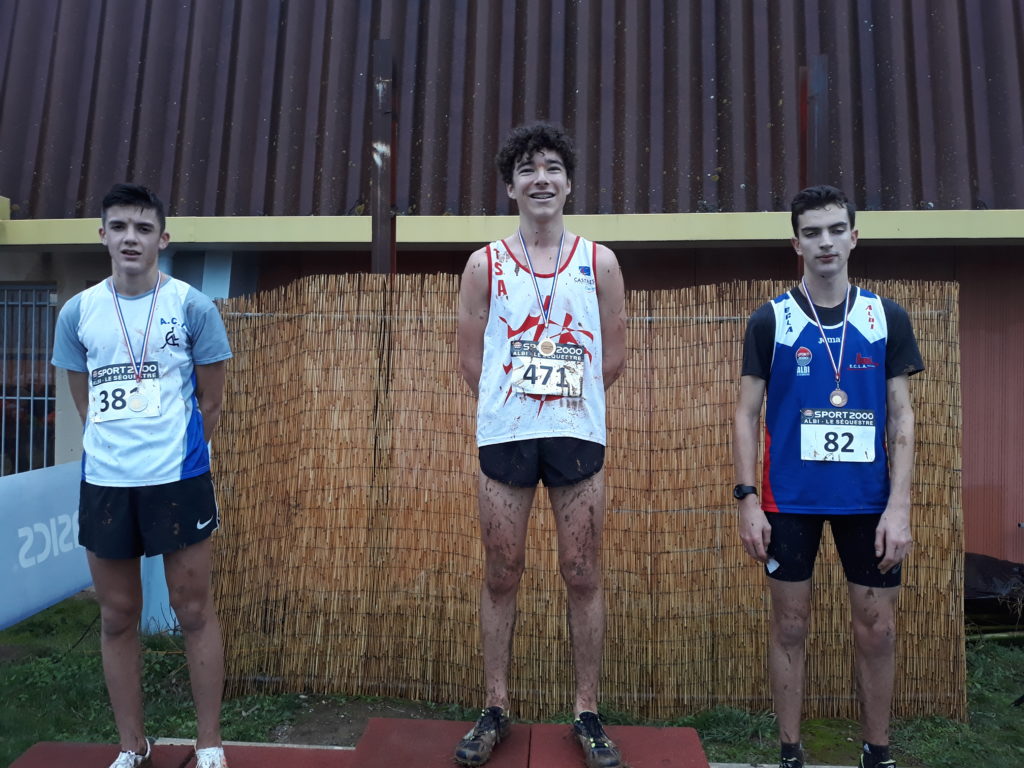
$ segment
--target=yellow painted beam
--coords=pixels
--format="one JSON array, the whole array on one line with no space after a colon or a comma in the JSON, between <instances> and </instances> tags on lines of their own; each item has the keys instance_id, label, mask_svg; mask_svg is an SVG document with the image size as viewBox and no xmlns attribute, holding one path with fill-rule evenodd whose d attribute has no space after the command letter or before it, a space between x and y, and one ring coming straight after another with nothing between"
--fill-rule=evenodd
<instances>
[{"instance_id":1,"label":"yellow painted beam","mask_svg":"<svg viewBox=\"0 0 1024 768\"><path fill-rule=\"evenodd\" d=\"M861 236L871 241L879 240L924 241L961 241L1024 242L1024 210L939 210L917 211L869 211L857 213L856 224Z\"/></svg>"},{"instance_id":2,"label":"yellow painted beam","mask_svg":"<svg viewBox=\"0 0 1024 768\"><path fill-rule=\"evenodd\" d=\"M256 247L281 244L306 244L316 246L336 244L343 247L356 245L369 247L371 240L371 216L310 216L240 217L177 217L168 219L167 229L171 234L172 242L180 244L204 244L209 243Z\"/></svg>"},{"instance_id":3,"label":"yellow painted beam","mask_svg":"<svg viewBox=\"0 0 1024 768\"><path fill-rule=\"evenodd\" d=\"M370 217L240 217L168 217L167 228L173 244L184 246L208 244L256 249L278 245L300 244L313 246L334 245L342 247L369 246L371 238ZM97 244L100 218L88 219L18 220L0 221L0 246L47 249L51 247L89 247Z\"/></svg>"},{"instance_id":4,"label":"yellow painted beam","mask_svg":"<svg viewBox=\"0 0 1024 768\"><path fill-rule=\"evenodd\" d=\"M776 231L779 225L772 220L784 215L769 213L722 213L718 214L647 214L571 215L566 217L566 225L572 231L598 242L615 243L683 244L696 242L741 241L777 241L780 236ZM399 247L409 244L436 245L455 244L468 246L488 242L515 232L518 221L516 216L488 216L472 217L450 216L404 216L397 219L397 240Z\"/></svg>"},{"instance_id":5,"label":"yellow painted beam","mask_svg":"<svg viewBox=\"0 0 1024 768\"><path fill-rule=\"evenodd\" d=\"M716 213L581 215L567 217L567 227L596 241L611 244L688 247L721 244L778 244L791 236L788 212L760 212L756 213ZM167 221L173 244L183 248L208 246L244 250L257 250L278 248L309 249L368 250L371 240L371 219L367 216L325 216L277 217L173 217ZM1024 210L956 210L948 211L895 211L858 213L857 226L866 242L968 242L1024 243ZM464 250L515 232L516 216L399 216L395 225L399 250L452 246ZM40 250L94 247L98 242L99 219L10 220L7 200L0 198L0 248Z\"/></svg>"}]
</instances>

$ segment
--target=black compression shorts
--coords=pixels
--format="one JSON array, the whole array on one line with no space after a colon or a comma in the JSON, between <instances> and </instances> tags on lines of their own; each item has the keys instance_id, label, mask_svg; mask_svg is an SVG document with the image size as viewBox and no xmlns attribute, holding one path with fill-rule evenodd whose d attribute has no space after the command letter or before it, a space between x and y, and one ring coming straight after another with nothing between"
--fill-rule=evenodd
<instances>
[{"instance_id":1,"label":"black compression shorts","mask_svg":"<svg viewBox=\"0 0 1024 768\"><path fill-rule=\"evenodd\" d=\"M770 578L793 582L804 581L811 578L820 543L824 521L828 521L848 582L862 586L883 588L900 586L902 571L901 563L884 575L879 571L878 564L882 558L876 557L874 549L875 532L882 513L838 515L826 515L768 512L766 516L772 528L771 539L767 552L770 558L765 571Z\"/></svg>"}]
</instances>

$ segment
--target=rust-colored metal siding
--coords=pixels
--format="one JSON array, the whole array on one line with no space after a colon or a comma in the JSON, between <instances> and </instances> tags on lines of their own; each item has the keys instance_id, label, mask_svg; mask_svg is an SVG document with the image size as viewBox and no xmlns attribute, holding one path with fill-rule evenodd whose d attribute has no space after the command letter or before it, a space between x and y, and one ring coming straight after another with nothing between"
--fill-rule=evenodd
<instances>
[{"instance_id":1,"label":"rust-colored metal siding","mask_svg":"<svg viewBox=\"0 0 1024 768\"><path fill-rule=\"evenodd\" d=\"M365 211L371 196L372 41L388 37L394 51L394 206L400 213L506 214L511 208L491 162L505 131L516 122L542 117L567 124L581 152L571 213L780 210L803 181L829 181L853 190L860 207L875 209L1017 207L1024 205L1024 0L635 0L9 0L0 0L0 193L12 198L16 217L52 218L96 215L100 196L114 180L142 180L165 196L176 215L346 214Z\"/></svg>"},{"instance_id":2,"label":"rust-colored metal siding","mask_svg":"<svg viewBox=\"0 0 1024 768\"><path fill-rule=\"evenodd\" d=\"M1020 310L1020 293L1024 283L1024 261L1015 249L999 248L986 251L977 248L970 259L961 259L957 267L960 281L962 394L964 419L962 447L963 494L966 551L981 553L1020 563L1024 561L1024 506L1021 502L1021 488L1024 481L1024 450L1020 447L1024 429L1024 317Z\"/></svg>"}]
</instances>

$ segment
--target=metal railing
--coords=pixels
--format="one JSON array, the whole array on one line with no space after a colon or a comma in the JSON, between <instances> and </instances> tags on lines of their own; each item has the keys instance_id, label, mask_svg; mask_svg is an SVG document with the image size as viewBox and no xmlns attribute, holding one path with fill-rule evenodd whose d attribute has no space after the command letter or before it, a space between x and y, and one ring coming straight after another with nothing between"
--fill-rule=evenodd
<instances>
[{"instance_id":1,"label":"metal railing","mask_svg":"<svg viewBox=\"0 0 1024 768\"><path fill-rule=\"evenodd\" d=\"M0 451L0 476L54 465L54 425L56 392L54 370L49 361L55 324L57 296L55 286L0 285Z\"/></svg>"}]
</instances>

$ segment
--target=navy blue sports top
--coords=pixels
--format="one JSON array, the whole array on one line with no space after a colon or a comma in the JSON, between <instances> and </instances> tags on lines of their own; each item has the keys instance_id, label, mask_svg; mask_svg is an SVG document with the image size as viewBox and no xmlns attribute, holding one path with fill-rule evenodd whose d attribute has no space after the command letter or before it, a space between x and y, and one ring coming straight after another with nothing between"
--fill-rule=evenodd
<instances>
[{"instance_id":1,"label":"navy blue sports top","mask_svg":"<svg viewBox=\"0 0 1024 768\"><path fill-rule=\"evenodd\" d=\"M906 311L896 304L861 289L852 288L840 385L850 398L841 409L830 405L829 396L836 386L835 373L821 333L803 294L797 288L773 299L752 315L745 345L743 373L766 379L765 440L761 502L764 511L836 515L883 512L888 499L889 485L885 438L888 378L924 370ZM832 309L817 309L834 359L839 363L844 303Z\"/></svg>"}]
</instances>

